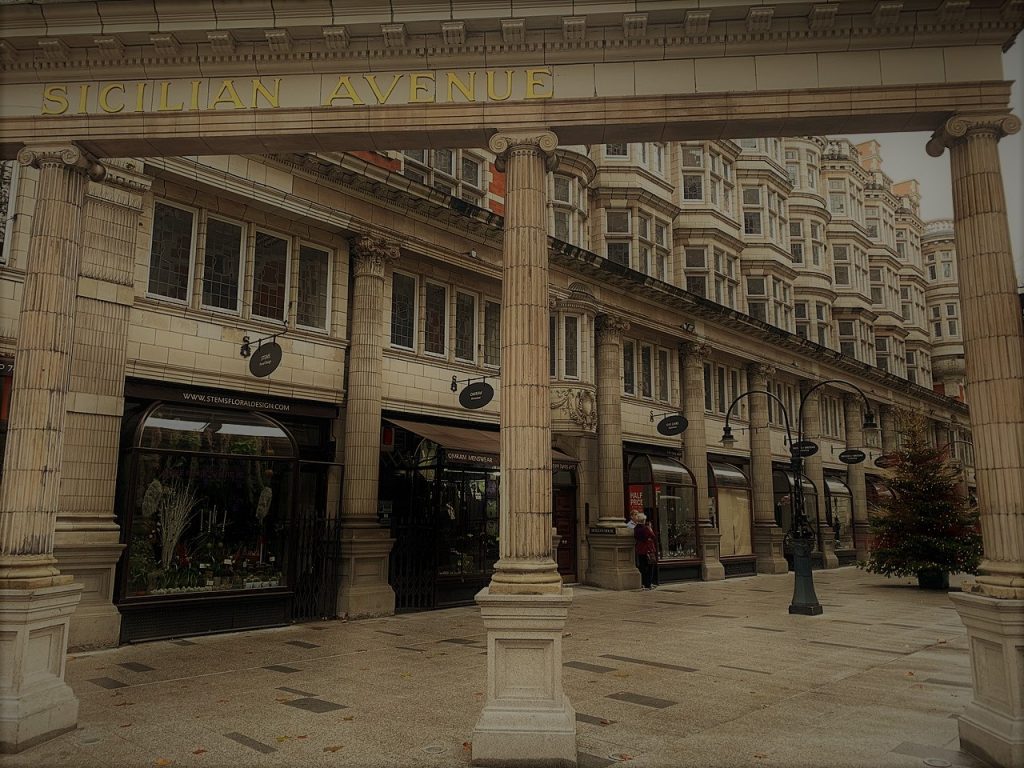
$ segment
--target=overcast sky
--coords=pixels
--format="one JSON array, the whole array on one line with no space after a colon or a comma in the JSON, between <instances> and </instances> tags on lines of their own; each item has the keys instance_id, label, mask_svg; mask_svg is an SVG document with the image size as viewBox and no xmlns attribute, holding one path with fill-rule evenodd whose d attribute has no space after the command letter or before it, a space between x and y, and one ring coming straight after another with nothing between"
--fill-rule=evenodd
<instances>
[{"instance_id":1,"label":"overcast sky","mask_svg":"<svg viewBox=\"0 0 1024 768\"><path fill-rule=\"evenodd\" d=\"M939 158L929 157L924 148L931 134L921 133L902 133L849 137L856 142L876 138L880 141L882 149L883 171L896 182L916 177L921 184L922 194L921 208L923 220L953 218L949 155L948 151ZM1024 286L1024 130L1012 136L1004 137L999 144L1003 177L1018 286ZM1024 78L1024 41L1020 40L1004 55L1004 78L1015 81L1011 94L1011 106L1016 116L1024 118L1021 82Z\"/></svg>"}]
</instances>

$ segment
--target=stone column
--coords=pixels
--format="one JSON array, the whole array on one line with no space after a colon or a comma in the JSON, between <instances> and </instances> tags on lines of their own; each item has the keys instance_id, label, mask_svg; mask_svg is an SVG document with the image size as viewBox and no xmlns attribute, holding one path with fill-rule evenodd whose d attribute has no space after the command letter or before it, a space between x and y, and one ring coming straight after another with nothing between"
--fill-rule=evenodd
<instances>
[{"instance_id":1,"label":"stone column","mask_svg":"<svg viewBox=\"0 0 1024 768\"><path fill-rule=\"evenodd\" d=\"M113 602L116 566L123 547L114 509L124 402L125 363L130 311L133 304L136 243L143 200L151 181L138 174L136 160L105 163L106 175L102 182L91 182L86 193L81 262L75 310L75 328L65 430L65 447L61 472L60 497L54 548L61 572L72 575L83 587L81 601L70 624L69 645L73 650L115 646L119 642L121 617Z\"/></svg>"},{"instance_id":2,"label":"stone column","mask_svg":"<svg viewBox=\"0 0 1024 768\"><path fill-rule=\"evenodd\" d=\"M1012 260L1006 209L997 144L1000 137L1020 131L1019 118L1006 114L954 116L928 142L928 153L938 157L947 146L950 152L963 336L984 552L977 579L964 583L962 594L951 596L969 632L974 695L958 725L963 748L999 766L1024 765L1024 600L1024 334Z\"/></svg>"},{"instance_id":3,"label":"stone column","mask_svg":"<svg viewBox=\"0 0 1024 768\"><path fill-rule=\"evenodd\" d=\"M704 363L710 356L710 347L703 342L683 343L680 348L683 385L683 413L689 425L683 435L684 461L694 475L697 500L697 514L702 556L701 574L704 581L725 579L725 570L720 559L720 546L721 536L719 528L713 525L708 513L709 487L708 489L706 433L704 426Z\"/></svg>"},{"instance_id":4,"label":"stone column","mask_svg":"<svg viewBox=\"0 0 1024 768\"><path fill-rule=\"evenodd\" d=\"M342 540L342 575L337 612L350 618L394 614L395 592L389 584L389 555L394 542L388 529L381 527L377 517L381 419L384 282L388 264L399 257L398 245L374 237L359 237L350 246L353 289L350 311L351 326L344 437L344 475L341 518Z\"/></svg>"},{"instance_id":5,"label":"stone column","mask_svg":"<svg viewBox=\"0 0 1024 768\"><path fill-rule=\"evenodd\" d=\"M597 366L596 371L599 471L599 522L589 531L590 559L589 583L603 588L617 590L636 589L640 588L640 574L636 567L632 531L626 525L624 515L624 482L621 407L622 333L629 329L629 322L612 315L604 314L597 317Z\"/></svg>"},{"instance_id":6,"label":"stone column","mask_svg":"<svg viewBox=\"0 0 1024 768\"><path fill-rule=\"evenodd\" d=\"M822 456L820 451L804 459L803 464L805 474L816 488L817 504L816 518L810 518L810 523L816 534L817 547L821 555L822 568L835 568L839 565L835 550L834 536L832 530L826 523L826 499ZM803 424L803 438L821 444L821 426L820 403L821 390L819 389L806 396L802 410ZM814 382L805 381L800 383L802 395L812 387Z\"/></svg>"},{"instance_id":7,"label":"stone column","mask_svg":"<svg viewBox=\"0 0 1024 768\"><path fill-rule=\"evenodd\" d=\"M82 214L89 177L102 178L103 168L77 147L66 143L26 147L18 154L20 164L39 168L35 207L26 261L3 482L0 489L0 639L4 662L0 670L0 752L17 752L76 726L79 702L63 679L70 617L79 601L81 586L59 572L53 552L75 322L76 297L81 256Z\"/></svg>"},{"instance_id":8,"label":"stone column","mask_svg":"<svg viewBox=\"0 0 1024 768\"><path fill-rule=\"evenodd\" d=\"M551 555L551 446L548 359L548 270L546 198L546 172L553 167L557 138L550 132L494 134L489 142L498 170L506 173L501 359L501 442L500 557L490 584L476 595L487 631L488 671L486 704L473 734L472 760L475 765L507 765L510 756L523 765L577 765L575 711L563 691L561 636L573 594L564 588Z\"/></svg>"},{"instance_id":9,"label":"stone column","mask_svg":"<svg viewBox=\"0 0 1024 768\"><path fill-rule=\"evenodd\" d=\"M774 509L774 488L773 484L771 439L768 414L768 397L762 393L767 390L768 377L774 373L773 367L755 363L748 368L749 391L756 393L750 396L750 441L752 498L754 515L753 544L758 572L771 574L786 573L789 568L783 552L784 531L776 525Z\"/></svg>"},{"instance_id":10,"label":"stone column","mask_svg":"<svg viewBox=\"0 0 1024 768\"><path fill-rule=\"evenodd\" d=\"M852 500L852 516L854 544L858 561L865 560L870 552L870 529L868 518L865 464L861 463L847 465L847 484L851 490ZM843 398L846 441L846 449L865 449L863 423L863 402L859 396L845 393Z\"/></svg>"},{"instance_id":11,"label":"stone column","mask_svg":"<svg viewBox=\"0 0 1024 768\"><path fill-rule=\"evenodd\" d=\"M879 420L881 435L881 447L883 455L888 455L894 453L898 450L898 428L895 407L890 405L884 405L880 407Z\"/></svg>"}]
</instances>

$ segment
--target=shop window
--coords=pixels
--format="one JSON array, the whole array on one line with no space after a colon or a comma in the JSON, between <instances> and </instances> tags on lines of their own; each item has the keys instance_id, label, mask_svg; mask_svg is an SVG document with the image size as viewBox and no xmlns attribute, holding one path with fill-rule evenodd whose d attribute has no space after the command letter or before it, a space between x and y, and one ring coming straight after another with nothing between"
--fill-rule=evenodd
<instances>
[{"instance_id":1,"label":"shop window","mask_svg":"<svg viewBox=\"0 0 1024 768\"><path fill-rule=\"evenodd\" d=\"M415 342L417 293L416 278L395 271L392 282L391 341L393 346L409 349L414 349Z\"/></svg>"},{"instance_id":2,"label":"shop window","mask_svg":"<svg viewBox=\"0 0 1024 768\"><path fill-rule=\"evenodd\" d=\"M433 283L426 283L425 290L425 311L424 324L425 330L424 351L429 354L442 355L446 354L447 334L448 292L446 286Z\"/></svg>"},{"instance_id":3,"label":"shop window","mask_svg":"<svg viewBox=\"0 0 1024 768\"><path fill-rule=\"evenodd\" d=\"M189 294L196 215L193 211L157 201L154 206L152 242L149 267L148 294L186 303Z\"/></svg>"},{"instance_id":4,"label":"shop window","mask_svg":"<svg viewBox=\"0 0 1024 768\"><path fill-rule=\"evenodd\" d=\"M647 516L657 535L660 560L695 559L699 552L698 530L696 524L697 501L695 483L689 470L681 464L667 457L643 455L634 455L629 462L627 491L628 515L642 512Z\"/></svg>"},{"instance_id":5,"label":"shop window","mask_svg":"<svg viewBox=\"0 0 1024 768\"><path fill-rule=\"evenodd\" d=\"M826 512L825 519L822 529L822 538L829 537L834 541L836 549L850 550L854 549L853 528L853 502L852 493L847 485L839 478L829 475L824 476L826 496Z\"/></svg>"},{"instance_id":6,"label":"shop window","mask_svg":"<svg viewBox=\"0 0 1024 768\"><path fill-rule=\"evenodd\" d=\"M297 453L294 441L281 425L262 415L240 411L215 411L159 403L143 418L132 448L127 502L125 590L126 598L286 587L286 555Z\"/></svg>"},{"instance_id":7,"label":"shop window","mask_svg":"<svg viewBox=\"0 0 1024 768\"><path fill-rule=\"evenodd\" d=\"M316 329L327 329L328 303L330 283L330 255L327 251L307 245L301 245L299 251L299 266L296 319L297 325Z\"/></svg>"},{"instance_id":8,"label":"shop window","mask_svg":"<svg viewBox=\"0 0 1024 768\"><path fill-rule=\"evenodd\" d=\"M792 527L793 515L793 492L796 487L792 470L776 468L773 471L773 489L775 522L784 532L788 533ZM813 482L802 474L800 486L803 495L804 511L811 525L816 531L820 530L818 510L817 489ZM791 545L787 538L784 547L787 557L791 555Z\"/></svg>"},{"instance_id":9,"label":"shop window","mask_svg":"<svg viewBox=\"0 0 1024 768\"><path fill-rule=\"evenodd\" d=\"M752 510L750 482L744 472L734 465L709 461L707 465L709 488L711 496L711 511L712 525L718 528L721 535L720 555L724 557L748 555L752 554Z\"/></svg>"},{"instance_id":10,"label":"shop window","mask_svg":"<svg viewBox=\"0 0 1024 768\"><path fill-rule=\"evenodd\" d=\"M257 231L254 256L253 295L252 316L261 318L282 321L286 320L288 285L289 241L270 233Z\"/></svg>"},{"instance_id":11,"label":"shop window","mask_svg":"<svg viewBox=\"0 0 1024 768\"><path fill-rule=\"evenodd\" d=\"M240 307L240 282L245 229L242 225L213 217L208 217L206 225L202 305L206 307L237 312Z\"/></svg>"},{"instance_id":12,"label":"shop window","mask_svg":"<svg viewBox=\"0 0 1024 768\"><path fill-rule=\"evenodd\" d=\"M484 364L490 366L500 366L500 337L501 307L499 303L488 300L485 304L484 321Z\"/></svg>"}]
</instances>

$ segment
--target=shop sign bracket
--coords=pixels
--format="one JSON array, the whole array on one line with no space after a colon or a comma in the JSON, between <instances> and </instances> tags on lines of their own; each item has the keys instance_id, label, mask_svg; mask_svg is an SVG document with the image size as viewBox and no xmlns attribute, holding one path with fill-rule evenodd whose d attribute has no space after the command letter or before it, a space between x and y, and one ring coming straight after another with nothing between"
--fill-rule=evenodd
<instances>
[{"instance_id":1,"label":"shop sign bracket","mask_svg":"<svg viewBox=\"0 0 1024 768\"><path fill-rule=\"evenodd\" d=\"M282 361L282 349L275 339L284 332L281 332L252 341L248 335L242 337L242 343L240 347L240 357L249 358L249 368L252 375L260 378L268 376L275 371ZM251 344L256 344L255 354Z\"/></svg>"},{"instance_id":2,"label":"shop sign bracket","mask_svg":"<svg viewBox=\"0 0 1024 768\"><path fill-rule=\"evenodd\" d=\"M451 389L452 393L459 392L459 384L468 384L459 395L459 402L465 408L472 410L479 409L490 403L494 395L494 388L486 382L488 378L496 378L497 376L489 376L473 377L460 380L457 376L453 375L451 381Z\"/></svg>"}]
</instances>

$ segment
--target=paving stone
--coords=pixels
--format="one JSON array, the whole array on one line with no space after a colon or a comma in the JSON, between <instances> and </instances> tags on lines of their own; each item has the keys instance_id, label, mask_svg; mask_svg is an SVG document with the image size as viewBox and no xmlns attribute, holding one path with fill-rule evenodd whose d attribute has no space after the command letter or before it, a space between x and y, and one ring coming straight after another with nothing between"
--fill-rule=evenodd
<instances>
[{"instance_id":1,"label":"paving stone","mask_svg":"<svg viewBox=\"0 0 1024 768\"><path fill-rule=\"evenodd\" d=\"M263 743L242 734L235 732L222 734L227 738L249 748L261 753L266 754L277 752L276 748Z\"/></svg>"},{"instance_id":2,"label":"paving stone","mask_svg":"<svg viewBox=\"0 0 1024 768\"><path fill-rule=\"evenodd\" d=\"M286 705L319 714L346 708L346 706L327 701L313 697L305 697L281 703Z\"/></svg>"},{"instance_id":3,"label":"paving stone","mask_svg":"<svg viewBox=\"0 0 1024 768\"><path fill-rule=\"evenodd\" d=\"M99 677L90 679L89 682L106 689L115 689L128 687L127 683L108 677Z\"/></svg>"},{"instance_id":4,"label":"paving stone","mask_svg":"<svg viewBox=\"0 0 1024 768\"><path fill-rule=\"evenodd\" d=\"M676 705L678 702L658 698L629 692L619 692L606 696L609 698L648 707L660 709L667 708Z\"/></svg>"}]
</instances>

